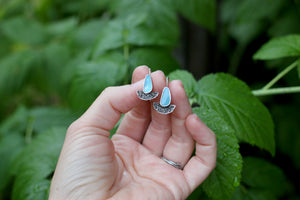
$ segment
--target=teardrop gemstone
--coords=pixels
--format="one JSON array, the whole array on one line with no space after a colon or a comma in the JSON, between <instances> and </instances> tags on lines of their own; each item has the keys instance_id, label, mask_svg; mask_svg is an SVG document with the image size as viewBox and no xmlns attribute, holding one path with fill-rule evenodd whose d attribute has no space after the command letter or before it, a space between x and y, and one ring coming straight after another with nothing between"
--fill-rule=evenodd
<instances>
[{"instance_id":1,"label":"teardrop gemstone","mask_svg":"<svg viewBox=\"0 0 300 200\"><path fill-rule=\"evenodd\" d=\"M153 87L152 84L151 76L148 74L145 78L143 90L144 93L147 94L151 92Z\"/></svg>"},{"instance_id":2,"label":"teardrop gemstone","mask_svg":"<svg viewBox=\"0 0 300 200\"><path fill-rule=\"evenodd\" d=\"M170 91L168 87L165 87L163 90L160 101L160 105L163 107L166 107L170 105L171 101L171 96Z\"/></svg>"}]
</instances>

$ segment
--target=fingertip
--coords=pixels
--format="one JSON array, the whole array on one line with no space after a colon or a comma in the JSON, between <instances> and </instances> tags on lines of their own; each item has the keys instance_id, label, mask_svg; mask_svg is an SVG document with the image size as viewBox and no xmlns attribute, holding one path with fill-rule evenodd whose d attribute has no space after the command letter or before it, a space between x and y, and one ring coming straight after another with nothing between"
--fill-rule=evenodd
<instances>
[{"instance_id":1,"label":"fingertip","mask_svg":"<svg viewBox=\"0 0 300 200\"><path fill-rule=\"evenodd\" d=\"M188 101L188 97L187 96L182 82L180 81L182 80L174 80L169 83L169 87L171 91L173 97L174 103L180 103L182 101Z\"/></svg>"},{"instance_id":2,"label":"fingertip","mask_svg":"<svg viewBox=\"0 0 300 200\"><path fill-rule=\"evenodd\" d=\"M171 92L172 100L172 104L174 104L176 105L176 109L174 111L173 115L178 118L185 118L190 114L192 113L192 109L188 98L183 85L181 81L179 80L174 80L170 82L169 87Z\"/></svg>"},{"instance_id":3,"label":"fingertip","mask_svg":"<svg viewBox=\"0 0 300 200\"><path fill-rule=\"evenodd\" d=\"M211 137L215 137L215 136L214 132L201 121L197 114L193 113L188 116L186 122L186 126L188 130L196 141L205 141L205 143L208 142L205 138L206 138L211 141Z\"/></svg>"},{"instance_id":4,"label":"fingertip","mask_svg":"<svg viewBox=\"0 0 300 200\"><path fill-rule=\"evenodd\" d=\"M148 70L149 72L149 67L146 65L141 65L137 67L133 70L135 71L142 70Z\"/></svg>"},{"instance_id":5,"label":"fingertip","mask_svg":"<svg viewBox=\"0 0 300 200\"><path fill-rule=\"evenodd\" d=\"M203 123L200 119L197 114L193 113L189 115L187 119L191 124L202 123Z\"/></svg>"},{"instance_id":6,"label":"fingertip","mask_svg":"<svg viewBox=\"0 0 300 200\"><path fill-rule=\"evenodd\" d=\"M153 72L152 75L153 79L156 79L154 80L158 81L157 85L162 84L164 87L166 84L166 80L164 72L160 70L157 70ZM159 79L159 80L155 80L157 79Z\"/></svg>"},{"instance_id":7,"label":"fingertip","mask_svg":"<svg viewBox=\"0 0 300 200\"><path fill-rule=\"evenodd\" d=\"M181 80L173 80L169 83L172 84L182 87L180 88L184 88L183 84Z\"/></svg>"},{"instance_id":8,"label":"fingertip","mask_svg":"<svg viewBox=\"0 0 300 200\"><path fill-rule=\"evenodd\" d=\"M141 65L141 66L136 67L133 72L132 77L132 83L134 83L144 78L145 78L145 77L149 72L149 67L145 65Z\"/></svg>"},{"instance_id":9,"label":"fingertip","mask_svg":"<svg viewBox=\"0 0 300 200\"><path fill-rule=\"evenodd\" d=\"M162 89L166 86L166 80L164 72L160 70L158 70L156 71L151 74L153 86L153 91L158 92L159 92L159 96L155 99L152 101L158 101L160 98L161 93Z\"/></svg>"},{"instance_id":10,"label":"fingertip","mask_svg":"<svg viewBox=\"0 0 300 200\"><path fill-rule=\"evenodd\" d=\"M195 113L193 113L189 115L186 120L186 126L190 133L191 131L191 133L194 132L195 129L197 129L196 125L200 123L201 123L199 118Z\"/></svg>"}]
</instances>

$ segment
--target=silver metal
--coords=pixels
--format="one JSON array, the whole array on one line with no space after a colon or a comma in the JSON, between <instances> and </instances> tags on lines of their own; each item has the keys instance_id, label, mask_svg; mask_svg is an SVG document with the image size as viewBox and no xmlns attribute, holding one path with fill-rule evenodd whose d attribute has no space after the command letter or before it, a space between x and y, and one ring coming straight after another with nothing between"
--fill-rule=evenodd
<instances>
[{"instance_id":1,"label":"silver metal","mask_svg":"<svg viewBox=\"0 0 300 200\"><path fill-rule=\"evenodd\" d=\"M169 77L166 77L166 87L168 87L169 83Z\"/></svg>"},{"instance_id":2,"label":"silver metal","mask_svg":"<svg viewBox=\"0 0 300 200\"><path fill-rule=\"evenodd\" d=\"M145 100L151 100L157 97L159 93L157 92L151 92L147 94L142 91L137 91L137 95L140 99Z\"/></svg>"},{"instance_id":3,"label":"silver metal","mask_svg":"<svg viewBox=\"0 0 300 200\"><path fill-rule=\"evenodd\" d=\"M167 163L167 164L171 165L176 168L179 169L183 169L183 166L182 168L181 164L173 162L174 161L169 160L164 157L159 157Z\"/></svg>"},{"instance_id":4,"label":"silver metal","mask_svg":"<svg viewBox=\"0 0 300 200\"><path fill-rule=\"evenodd\" d=\"M146 100L151 100L157 97L159 93L157 92L152 92L152 91L148 93L144 93L143 91L138 91L136 92L138 97L142 100L148 101ZM151 68L147 68L149 69L149 75L151 75Z\"/></svg>"},{"instance_id":5,"label":"silver metal","mask_svg":"<svg viewBox=\"0 0 300 200\"><path fill-rule=\"evenodd\" d=\"M154 109L158 112L162 114L168 114L173 112L176 107L176 105L170 104L169 106L165 107L161 106L160 103L154 102L153 105Z\"/></svg>"},{"instance_id":6,"label":"silver metal","mask_svg":"<svg viewBox=\"0 0 300 200\"><path fill-rule=\"evenodd\" d=\"M153 105L154 108L158 113L163 114L168 114L173 112L176 107L176 105L173 105L171 104L167 106L163 106L159 103L154 102ZM169 79L170 78L166 77L166 87L168 87L169 83ZM171 96L170 94L170 98L171 100Z\"/></svg>"}]
</instances>

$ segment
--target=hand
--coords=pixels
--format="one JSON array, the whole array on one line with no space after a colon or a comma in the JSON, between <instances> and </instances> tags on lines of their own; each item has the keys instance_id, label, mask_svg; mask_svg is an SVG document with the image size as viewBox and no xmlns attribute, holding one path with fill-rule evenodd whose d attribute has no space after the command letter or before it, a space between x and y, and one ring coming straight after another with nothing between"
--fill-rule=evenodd
<instances>
[{"instance_id":1,"label":"hand","mask_svg":"<svg viewBox=\"0 0 300 200\"><path fill-rule=\"evenodd\" d=\"M216 139L214 133L193 113L181 81L170 81L169 86L172 97L172 104L176 104L176 108L172 114L164 115L157 113L153 108L151 102L139 100L135 92L143 88L143 79L149 72L148 67L142 66L135 69L132 79L133 84L117 87L106 88L85 113L69 127L51 185L49 199L62 200L90 199L95 200L107 199L122 200L149 199L174 200L187 198L196 187L203 182L216 165ZM153 90L161 92L166 83L165 75L160 71L155 71L151 76L153 83ZM109 140L109 132L120 119L121 113L126 113L118 129L113 137ZM182 170L176 168L162 160L161 156L184 166ZM196 146L195 155L192 155ZM159 101L160 96L154 100Z\"/></svg>"}]
</instances>

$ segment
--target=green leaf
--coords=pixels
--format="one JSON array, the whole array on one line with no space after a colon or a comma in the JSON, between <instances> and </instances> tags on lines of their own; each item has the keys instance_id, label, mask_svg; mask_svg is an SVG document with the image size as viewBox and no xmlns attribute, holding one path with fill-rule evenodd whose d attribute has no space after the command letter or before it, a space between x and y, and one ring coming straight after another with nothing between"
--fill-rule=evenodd
<instances>
[{"instance_id":1,"label":"green leaf","mask_svg":"<svg viewBox=\"0 0 300 200\"><path fill-rule=\"evenodd\" d=\"M122 47L125 43L123 37L123 23L121 20L117 20L113 21L112 19L105 27L104 25L102 29L98 36L98 40L95 45L92 55L93 58L96 58L101 55L106 51Z\"/></svg>"},{"instance_id":2,"label":"green leaf","mask_svg":"<svg viewBox=\"0 0 300 200\"><path fill-rule=\"evenodd\" d=\"M104 26L107 25L107 22L102 20L96 19L91 19L93 20L86 21L79 26L70 37L71 37L71 39L77 47L78 48L81 50L81 48L87 48L93 46L97 40L98 37L101 31L102 30L107 27Z\"/></svg>"},{"instance_id":3,"label":"green leaf","mask_svg":"<svg viewBox=\"0 0 300 200\"><path fill-rule=\"evenodd\" d=\"M147 14L143 13L139 14L140 13L136 13L125 17L126 18L118 18L109 22L106 26L104 26L98 37L99 39L96 45L93 55L94 58L100 55L105 51L118 48L128 44L133 44L137 43L142 42L141 39L134 31L136 27L144 22L145 22ZM132 42L130 38L135 38ZM140 36L143 37L144 35Z\"/></svg>"},{"instance_id":4,"label":"green leaf","mask_svg":"<svg viewBox=\"0 0 300 200\"><path fill-rule=\"evenodd\" d=\"M120 84L124 81L127 74L128 68L124 58L122 54L116 53L111 53L109 54L105 54L100 57L96 60L91 62L87 62L76 69L76 73L71 86L70 95L70 101L72 106L76 109L81 110L85 110L96 98L106 87L115 85Z\"/></svg>"},{"instance_id":5,"label":"green leaf","mask_svg":"<svg viewBox=\"0 0 300 200\"><path fill-rule=\"evenodd\" d=\"M270 20L274 18L280 10L280 9L284 2L284 0L243 0L245 1L241 1L241 2L238 9L236 19L238 23L247 23L255 21L264 20Z\"/></svg>"},{"instance_id":6,"label":"green leaf","mask_svg":"<svg viewBox=\"0 0 300 200\"><path fill-rule=\"evenodd\" d=\"M275 152L274 131L274 125L272 119L268 110L257 98L252 95L251 91L245 83L230 75L221 73L219 74L213 74L203 77L198 83L198 101L202 107L214 109L230 126L234 128L236 135L241 142L246 142L269 151L273 156Z\"/></svg>"},{"instance_id":7,"label":"green leaf","mask_svg":"<svg viewBox=\"0 0 300 200\"><path fill-rule=\"evenodd\" d=\"M77 73L76 70L77 69L81 67L87 63L85 62L88 62L90 54L91 54L91 50L90 48L86 48L84 49L79 51L74 58L70 59L69 60L63 68L61 73L63 74L61 78L62 78L62 84L68 91L70 88L70 86L75 75ZM61 94L63 97L68 98L65 96L69 96L67 90L65 94Z\"/></svg>"},{"instance_id":8,"label":"green leaf","mask_svg":"<svg viewBox=\"0 0 300 200\"><path fill-rule=\"evenodd\" d=\"M7 47L11 46L12 45L12 41L10 41L8 37L4 36L6 35L1 32L3 31L0 31L0 39L1 37L0 44L0 59L1 59L9 54L10 52ZM1 28L1 24L0 26Z\"/></svg>"},{"instance_id":9,"label":"green leaf","mask_svg":"<svg viewBox=\"0 0 300 200\"><path fill-rule=\"evenodd\" d=\"M171 4L166 4L165 1L153 0L148 0L134 1L136 0L121 1L111 0L111 8L112 12L116 12L117 16L115 19L110 21L107 26L103 29L99 35L98 40L93 53L94 58L109 50L119 48L127 45L134 46L156 45L170 47L174 47L178 41L179 33L179 27L175 11L171 8L167 7Z\"/></svg>"},{"instance_id":10,"label":"green leaf","mask_svg":"<svg viewBox=\"0 0 300 200\"><path fill-rule=\"evenodd\" d=\"M199 187L195 189L186 200L194 200L199 199L204 200L208 200L212 199L208 197L201 187Z\"/></svg>"},{"instance_id":11,"label":"green leaf","mask_svg":"<svg viewBox=\"0 0 300 200\"><path fill-rule=\"evenodd\" d=\"M271 4L269 0L246 0L242 1L232 0L228 0L221 3L221 19L228 25L229 29L229 33L242 45L246 45L248 44L264 31L266 26L275 19L277 15L282 7L284 0L271 0L272 2Z\"/></svg>"},{"instance_id":12,"label":"green leaf","mask_svg":"<svg viewBox=\"0 0 300 200\"><path fill-rule=\"evenodd\" d=\"M52 127L66 127L70 125L74 121L75 121L78 116L72 112L68 109L64 108L52 107L36 107L31 109L27 109L27 108L23 106L19 106L14 113L3 122L0 126L0 140L2 136L8 135L11 133L18 133L23 136L29 126L32 126L32 130L36 133L40 133Z\"/></svg>"},{"instance_id":13,"label":"green leaf","mask_svg":"<svg viewBox=\"0 0 300 200\"><path fill-rule=\"evenodd\" d=\"M242 173L242 182L248 186L251 187L269 190L276 196L279 197L283 195L286 191L287 187L287 180L283 172L279 167L272 164L263 159L252 157L245 157L244 160L244 165Z\"/></svg>"},{"instance_id":14,"label":"green leaf","mask_svg":"<svg viewBox=\"0 0 300 200\"><path fill-rule=\"evenodd\" d=\"M242 163L242 158L239 152L239 148L238 141L234 133L234 130L222 119L218 113L211 109L203 107L198 107L193 109L193 112L197 114L204 123L216 134L218 147L217 152L217 163L216 167L206 180L202 184L201 186L206 194L213 199L227 199L231 197L237 186L239 186L240 181L241 177Z\"/></svg>"},{"instance_id":15,"label":"green leaf","mask_svg":"<svg viewBox=\"0 0 300 200\"><path fill-rule=\"evenodd\" d=\"M16 156L23 148L25 144L24 133L28 131L32 131L38 134L45 131L52 127L56 127L58 126L67 128L70 123L76 119L76 116L67 109L63 109L51 107L39 107L29 110L24 107L25 106L20 106L14 113L1 124L0 129L0 155L1 159L0 168L0 176L1 180L0 187L0 194L5 191L5 189L12 179L11 175L8 172L10 165ZM28 130L29 126L32 130Z\"/></svg>"},{"instance_id":16,"label":"green leaf","mask_svg":"<svg viewBox=\"0 0 300 200\"><path fill-rule=\"evenodd\" d=\"M176 60L174 58L171 54L171 50L167 48L157 47L140 47L142 48L137 48L130 52L129 63L132 69L133 69L138 66L147 64L146 65L152 69L152 71L158 70L162 70L163 72L167 74L174 70L179 69L180 67Z\"/></svg>"},{"instance_id":17,"label":"green leaf","mask_svg":"<svg viewBox=\"0 0 300 200\"><path fill-rule=\"evenodd\" d=\"M256 59L264 60L281 58L283 57L300 56L300 35L287 35L289 36L285 36L272 39L265 44L254 54L253 58Z\"/></svg>"},{"instance_id":18,"label":"green leaf","mask_svg":"<svg viewBox=\"0 0 300 200\"><path fill-rule=\"evenodd\" d=\"M297 67L299 79L300 77L300 57L298 60L298 67Z\"/></svg>"},{"instance_id":19,"label":"green leaf","mask_svg":"<svg viewBox=\"0 0 300 200\"><path fill-rule=\"evenodd\" d=\"M255 22L244 23L240 24L233 24L229 27L229 31L234 38L242 45L246 45L253 40L260 34L264 31L265 25L265 24L266 23L258 21L260 22L253 21Z\"/></svg>"},{"instance_id":20,"label":"green leaf","mask_svg":"<svg viewBox=\"0 0 300 200\"><path fill-rule=\"evenodd\" d=\"M24 137L17 132L18 133L10 132L12 133L5 135L2 139L0 136L0 155L1 159L0 166L0 196L4 196L1 194L5 193L7 187L11 181L12 177L9 173L10 166L15 158L21 151L23 148L25 144Z\"/></svg>"},{"instance_id":21,"label":"green leaf","mask_svg":"<svg viewBox=\"0 0 300 200\"><path fill-rule=\"evenodd\" d=\"M300 144L300 133L299 135L300 126L298 118L298 114L300 111L300 107L299 103L296 99L294 102L289 102L289 104L277 105L272 106L271 112L275 122L276 126L276 139L278 150L290 158L296 168L300 170L300 158L299 160L300 150L299 146Z\"/></svg>"},{"instance_id":22,"label":"green leaf","mask_svg":"<svg viewBox=\"0 0 300 200\"><path fill-rule=\"evenodd\" d=\"M239 11L243 6L242 5L247 1L233 0L228 0L226 1L222 1L220 5L220 20L221 20L224 27L223 30L224 34L222 35L228 34L234 38L239 43L237 48L241 48L247 44L263 31L263 29L265 26L264 20L245 20L239 21L237 20L242 13L243 12ZM230 42L228 36L223 36L223 43L228 42L226 43ZM226 47L222 47L224 48L228 48L226 44Z\"/></svg>"},{"instance_id":23,"label":"green leaf","mask_svg":"<svg viewBox=\"0 0 300 200\"><path fill-rule=\"evenodd\" d=\"M279 200L269 191L252 188L248 188L242 185L240 187L239 186L231 199L232 200L259 200Z\"/></svg>"},{"instance_id":24,"label":"green leaf","mask_svg":"<svg viewBox=\"0 0 300 200\"><path fill-rule=\"evenodd\" d=\"M137 16L143 13L147 13L145 14L152 16L150 17L148 22L152 24L158 26L156 25L160 26L160 24L165 24L168 28L168 25L174 25L173 22L177 21L175 11L176 5L173 0L138 0L140 1L132 0L111 0L110 3L110 10L115 13L120 17L123 17L131 15L133 13L137 13Z\"/></svg>"},{"instance_id":25,"label":"green leaf","mask_svg":"<svg viewBox=\"0 0 300 200\"><path fill-rule=\"evenodd\" d=\"M40 55L41 63L37 65L31 75L32 81L38 89L45 93L48 92L56 93L60 92L61 94L65 93L67 89L63 83L63 77L65 76L64 71L67 64L71 59L71 51L66 44L54 43L50 43L44 48L40 50Z\"/></svg>"},{"instance_id":26,"label":"green leaf","mask_svg":"<svg viewBox=\"0 0 300 200\"><path fill-rule=\"evenodd\" d=\"M297 9L294 8L296 7L290 7L289 9L285 9L285 12L276 19L273 24L268 31L268 35L272 38L273 37L277 37L295 33L300 33L300 23Z\"/></svg>"},{"instance_id":27,"label":"green leaf","mask_svg":"<svg viewBox=\"0 0 300 200\"><path fill-rule=\"evenodd\" d=\"M12 199L15 200L23 199L25 200L48 199L48 190L50 186L51 177L55 169L61 148L63 144L66 131L66 128L53 128L36 137L22 152L19 156L16 157L15 161L12 166L11 172L15 177L15 181L13 186Z\"/></svg>"},{"instance_id":28,"label":"green leaf","mask_svg":"<svg viewBox=\"0 0 300 200\"><path fill-rule=\"evenodd\" d=\"M56 127L58 126L67 128L72 122L76 120L77 116L72 112L69 110L65 108L45 107L37 107L30 110L28 118L33 125L33 130L38 133L42 133L43 132L51 127Z\"/></svg>"},{"instance_id":29,"label":"green leaf","mask_svg":"<svg viewBox=\"0 0 300 200\"><path fill-rule=\"evenodd\" d=\"M28 19L24 17L16 17L3 21L0 27L5 35L12 40L16 42L23 43L30 45L36 45L41 44L45 42L47 38L47 35L45 29L42 24L41 24L33 19Z\"/></svg>"},{"instance_id":30,"label":"green leaf","mask_svg":"<svg viewBox=\"0 0 300 200\"><path fill-rule=\"evenodd\" d=\"M6 96L11 94L19 90L24 86L25 82L29 75L31 70L33 69L36 55L34 51L26 50L24 51L19 51L15 53L9 55L1 60L0 61L0 96Z\"/></svg>"},{"instance_id":31,"label":"green leaf","mask_svg":"<svg viewBox=\"0 0 300 200\"><path fill-rule=\"evenodd\" d=\"M176 2L178 11L185 17L190 20L198 24L203 26L213 32L215 30L216 22L216 1L214 0L193 0L188 3L186 1L182 0L177 0Z\"/></svg>"},{"instance_id":32,"label":"green leaf","mask_svg":"<svg viewBox=\"0 0 300 200\"><path fill-rule=\"evenodd\" d=\"M242 2L243 1L237 0L228 0L226 1L222 1L220 5L220 21L221 19L222 23L227 24L231 22L232 24L236 19L236 14L239 7Z\"/></svg>"},{"instance_id":33,"label":"green leaf","mask_svg":"<svg viewBox=\"0 0 300 200\"><path fill-rule=\"evenodd\" d=\"M241 195L245 199L278 199L283 196L287 192L288 188L288 183L286 177L283 172L280 168L262 159L254 157L244 157L244 162L242 174L242 186L236 192L233 199L240 199Z\"/></svg>"},{"instance_id":34,"label":"green leaf","mask_svg":"<svg viewBox=\"0 0 300 200\"><path fill-rule=\"evenodd\" d=\"M124 114L121 114L121 116L119 120L114 127L114 128L109 131L110 133L109 138L112 138L114 134L115 134L118 129L118 128L122 121L124 117Z\"/></svg>"},{"instance_id":35,"label":"green leaf","mask_svg":"<svg viewBox=\"0 0 300 200\"><path fill-rule=\"evenodd\" d=\"M197 86L197 82L192 74L185 70L176 70L169 74L170 81L171 80L181 80L183 84L187 95L190 99L195 97L196 96Z\"/></svg>"},{"instance_id":36,"label":"green leaf","mask_svg":"<svg viewBox=\"0 0 300 200\"><path fill-rule=\"evenodd\" d=\"M110 0L81 0L77 1L69 1L66 3L62 3L63 10L68 13L72 13L74 15L89 15L87 16L98 14L102 9L106 8Z\"/></svg>"},{"instance_id":37,"label":"green leaf","mask_svg":"<svg viewBox=\"0 0 300 200\"><path fill-rule=\"evenodd\" d=\"M26 119L28 118L29 113L28 109L24 106L23 105L19 105L15 111L3 121L2 122L0 125L0 137L6 135L16 132L22 134L26 128L28 123Z\"/></svg>"},{"instance_id":38,"label":"green leaf","mask_svg":"<svg viewBox=\"0 0 300 200\"><path fill-rule=\"evenodd\" d=\"M69 33L75 29L78 23L78 19L74 18L76 17L72 17L70 18L69 18L58 21L53 22L47 25L46 30L50 35L57 36L61 36Z\"/></svg>"}]
</instances>

